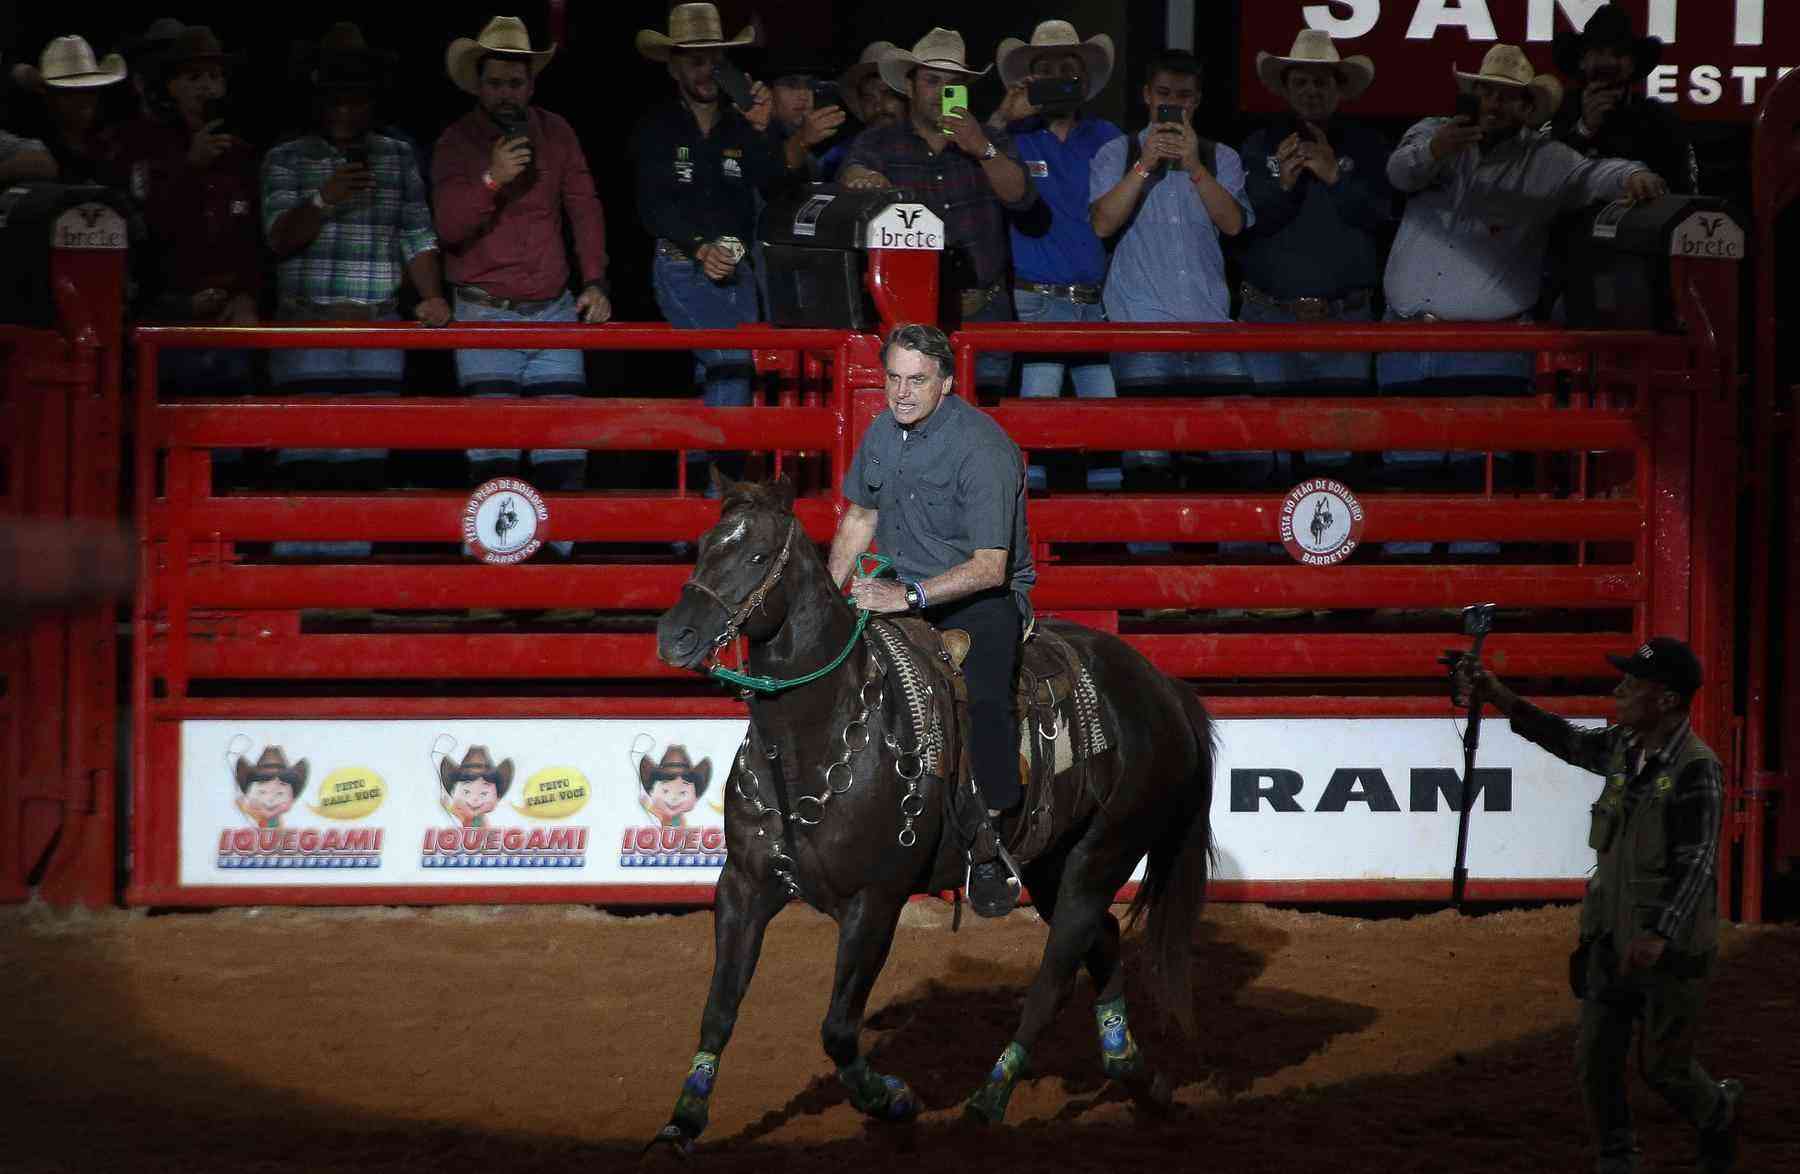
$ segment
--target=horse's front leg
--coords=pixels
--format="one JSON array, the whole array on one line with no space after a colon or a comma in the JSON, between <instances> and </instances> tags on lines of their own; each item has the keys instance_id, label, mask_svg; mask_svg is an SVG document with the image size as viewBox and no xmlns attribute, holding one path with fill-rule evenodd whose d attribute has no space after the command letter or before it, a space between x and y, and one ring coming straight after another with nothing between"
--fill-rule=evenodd
<instances>
[{"instance_id":1,"label":"horse's front leg","mask_svg":"<svg viewBox=\"0 0 1800 1174\"><path fill-rule=\"evenodd\" d=\"M852 1104L870 1117L886 1121L909 1121L918 1115L919 1100L903 1079L874 1072L860 1052L860 1033L868 997L888 955L905 895L875 894L867 888L852 898L840 919L840 935L833 994L821 1032L824 1049L837 1067L837 1075L849 1092Z\"/></svg>"},{"instance_id":2,"label":"horse's front leg","mask_svg":"<svg viewBox=\"0 0 1800 1174\"><path fill-rule=\"evenodd\" d=\"M720 1056L731 1037L741 1002L754 973L768 923L786 904L785 891L772 877L758 878L746 867L734 866L735 856L730 856L715 893L715 959L710 989L702 1020L699 1047L682 1086L670 1121L659 1132L650 1145L663 1144L685 1154L706 1126Z\"/></svg>"}]
</instances>

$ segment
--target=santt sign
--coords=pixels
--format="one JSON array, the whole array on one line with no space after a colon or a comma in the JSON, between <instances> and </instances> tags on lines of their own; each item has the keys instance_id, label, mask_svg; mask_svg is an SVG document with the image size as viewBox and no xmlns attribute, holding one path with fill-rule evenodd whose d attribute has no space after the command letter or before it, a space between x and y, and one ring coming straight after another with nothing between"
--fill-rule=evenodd
<instances>
[{"instance_id":1,"label":"santt sign","mask_svg":"<svg viewBox=\"0 0 1800 1174\"><path fill-rule=\"evenodd\" d=\"M1329 32L1342 55L1367 54L1378 64L1376 83L1350 110L1359 114L1383 116L1445 114L1453 112L1452 65L1473 73L1487 49L1498 42L1522 45L1540 70L1553 71L1549 44L1557 30L1581 28L1607 0L1256 0L1242 4L1242 100L1248 110L1279 110L1281 102L1257 81L1253 63L1258 49L1284 54L1302 26ZM1684 118L1748 121L1771 83L1800 64L1800 3L1795 0L1622 0L1637 32L1662 38L1662 60L1643 83L1650 98L1675 104Z\"/></svg>"}]
</instances>

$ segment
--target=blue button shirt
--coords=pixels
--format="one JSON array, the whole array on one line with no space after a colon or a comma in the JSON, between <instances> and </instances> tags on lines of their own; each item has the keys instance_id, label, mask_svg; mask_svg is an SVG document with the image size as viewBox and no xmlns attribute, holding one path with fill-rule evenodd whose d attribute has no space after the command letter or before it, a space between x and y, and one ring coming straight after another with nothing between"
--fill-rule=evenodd
<instances>
[{"instance_id":1,"label":"blue button shirt","mask_svg":"<svg viewBox=\"0 0 1800 1174\"><path fill-rule=\"evenodd\" d=\"M1219 232L1187 173L1170 168L1148 180L1134 218L1120 236L1104 291L1108 320L1115 322L1229 322L1231 302ZM1096 155L1090 173L1090 200L1099 200L1124 177L1127 144L1123 136L1102 148ZM1255 221L1245 190L1245 172L1239 154L1228 146L1217 144L1214 176L1241 207L1246 228Z\"/></svg>"},{"instance_id":2,"label":"blue button shirt","mask_svg":"<svg viewBox=\"0 0 1800 1174\"><path fill-rule=\"evenodd\" d=\"M1010 127L1018 153L1035 184L1047 217L1014 216L1010 234L1015 274L1019 280L1061 285L1072 284L1099 286L1106 276L1107 262L1104 246L1092 229L1089 217L1091 165L1095 156L1109 141L1123 141L1123 133L1114 125L1102 119L1078 119L1073 125L1066 140L1059 138L1044 120L1035 118Z\"/></svg>"}]
</instances>

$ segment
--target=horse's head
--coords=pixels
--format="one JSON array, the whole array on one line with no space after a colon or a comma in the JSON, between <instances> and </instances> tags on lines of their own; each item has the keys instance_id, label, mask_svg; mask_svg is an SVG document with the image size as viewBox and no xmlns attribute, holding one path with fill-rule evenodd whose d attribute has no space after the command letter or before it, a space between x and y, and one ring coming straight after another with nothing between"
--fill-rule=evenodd
<instances>
[{"instance_id":1,"label":"horse's head","mask_svg":"<svg viewBox=\"0 0 1800 1174\"><path fill-rule=\"evenodd\" d=\"M659 658L674 667L698 669L713 650L741 633L753 640L766 639L785 619L787 598L782 579L791 557L808 541L792 514L794 488L784 476L768 484L727 482L714 476L723 494L720 521L699 539L695 569L676 604L660 618L657 628Z\"/></svg>"}]
</instances>

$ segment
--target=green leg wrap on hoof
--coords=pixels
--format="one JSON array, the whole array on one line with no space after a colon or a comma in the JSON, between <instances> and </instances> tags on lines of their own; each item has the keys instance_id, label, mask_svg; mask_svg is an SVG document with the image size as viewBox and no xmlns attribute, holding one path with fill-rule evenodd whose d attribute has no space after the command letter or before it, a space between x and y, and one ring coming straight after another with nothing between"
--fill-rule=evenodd
<instances>
[{"instance_id":1,"label":"green leg wrap on hoof","mask_svg":"<svg viewBox=\"0 0 1800 1174\"><path fill-rule=\"evenodd\" d=\"M1000 1124L1004 1119L1009 1101L1018 1080L1026 1067L1027 1051L1014 1041L1009 1044L995 1064L985 1082L964 1104L964 1118L988 1124Z\"/></svg>"},{"instance_id":2,"label":"green leg wrap on hoof","mask_svg":"<svg viewBox=\"0 0 1800 1174\"><path fill-rule=\"evenodd\" d=\"M1131 1034L1125 1008L1125 998L1121 996L1095 1004L1095 1013L1099 1037L1103 1070L1110 1079L1128 1080L1142 1072L1143 1058Z\"/></svg>"},{"instance_id":3,"label":"green leg wrap on hoof","mask_svg":"<svg viewBox=\"0 0 1800 1174\"><path fill-rule=\"evenodd\" d=\"M918 1098L904 1080L896 1076L883 1075L873 1070L862 1056L837 1071L838 1077L849 1093L851 1102L858 1110L874 1119L892 1122L903 1122L913 1120L921 1110Z\"/></svg>"},{"instance_id":4,"label":"green leg wrap on hoof","mask_svg":"<svg viewBox=\"0 0 1800 1174\"><path fill-rule=\"evenodd\" d=\"M690 1140L699 1136L708 1124L709 1105L716 1078L719 1057L715 1054L702 1051L695 1054L688 1074L685 1079L669 1124L664 1130L677 1129Z\"/></svg>"}]
</instances>

